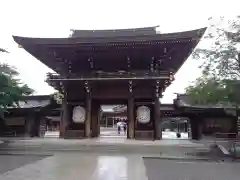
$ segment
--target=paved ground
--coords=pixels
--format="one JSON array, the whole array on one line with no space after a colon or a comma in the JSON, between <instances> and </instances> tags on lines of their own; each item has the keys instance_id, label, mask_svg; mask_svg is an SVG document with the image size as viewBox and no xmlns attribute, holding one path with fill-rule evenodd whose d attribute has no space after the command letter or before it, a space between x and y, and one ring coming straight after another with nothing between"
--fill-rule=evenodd
<instances>
[{"instance_id":1,"label":"paved ground","mask_svg":"<svg viewBox=\"0 0 240 180\"><path fill-rule=\"evenodd\" d=\"M141 157L136 155L112 155L96 154L74 153L68 154L55 154L55 155L41 160L31 164L24 165L18 168L4 173L0 175L0 180L64 180L124 180L130 179L133 180L147 180L145 173L145 168ZM4 163L1 160L0 163Z\"/></svg>"},{"instance_id":2,"label":"paved ground","mask_svg":"<svg viewBox=\"0 0 240 180\"><path fill-rule=\"evenodd\" d=\"M2 169L0 173L0 180L80 180L78 179L85 180L216 180L239 180L240 174L240 164L234 163L219 163L200 161L167 160L159 159L142 158L142 156L137 154L119 154L115 155L94 153L57 153L52 156L46 157L46 158L34 156L0 156L0 168Z\"/></svg>"},{"instance_id":3,"label":"paved ground","mask_svg":"<svg viewBox=\"0 0 240 180\"><path fill-rule=\"evenodd\" d=\"M192 161L168 160L159 159L159 157L164 157L163 154L156 154L156 152L161 152L169 154L164 158L173 158L173 154L178 158L183 155L186 151L193 152L198 148L202 148L206 145L199 143L195 143L188 140L172 140L150 141L142 141L128 140L123 137L101 137L101 138L77 140L67 140L54 138L20 139L4 139L5 143L0 145L0 153L8 153L13 155L0 155L0 180L77 180L128 180L179 180L183 179L196 180L210 180L214 179L221 180L232 180L239 179L240 175L240 166L236 163L227 163L223 164L206 162L193 160ZM44 154L51 154L51 156L41 156ZM144 158L142 157L152 157L150 158ZM62 149L65 151L60 151Z\"/></svg>"},{"instance_id":4,"label":"paved ground","mask_svg":"<svg viewBox=\"0 0 240 180\"><path fill-rule=\"evenodd\" d=\"M240 164L236 163L219 163L213 162L195 161L191 161L169 160L165 160L148 158L144 158L144 163L146 167L146 169L147 175L149 180L239 180L240 178Z\"/></svg>"},{"instance_id":5,"label":"paved ground","mask_svg":"<svg viewBox=\"0 0 240 180\"><path fill-rule=\"evenodd\" d=\"M46 158L48 156L40 155L0 155L0 174L5 173L5 172L10 171L25 165L27 164L34 163L39 160Z\"/></svg>"},{"instance_id":6,"label":"paved ground","mask_svg":"<svg viewBox=\"0 0 240 180\"><path fill-rule=\"evenodd\" d=\"M101 137L103 138L92 139L76 140L54 139L50 138L36 139L9 140L9 141L5 143L0 145L0 154L40 154L65 153L79 152L98 153L106 153L119 154L126 153L134 155L135 154L141 154L155 156L165 156L178 157L195 156L196 152L209 152L209 148L201 144L197 144L186 140L178 140L146 141L138 141L128 140L124 138L111 138Z\"/></svg>"},{"instance_id":7,"label":"paved ground","mask_svg":"<svg viewBox=\"0 0 240 180\"><path fill-rule=\"evenodd\" d=\"M127 138L126 132L125 134L122 130L119 135L117 132L117 129L115 128L107 128L101 127L100 132L100 136L103 137L105 136L110 137L123 137ZM162 133L162 138L165 139L188 139L188 133L181 133L181 137L179 138L176 137L176 133L174 132L169 131L165 131L163 132ZM45 136L45 138L58 138L59 136L59 132L57 131L46 131Z\"/></svg>"}]
</instances>

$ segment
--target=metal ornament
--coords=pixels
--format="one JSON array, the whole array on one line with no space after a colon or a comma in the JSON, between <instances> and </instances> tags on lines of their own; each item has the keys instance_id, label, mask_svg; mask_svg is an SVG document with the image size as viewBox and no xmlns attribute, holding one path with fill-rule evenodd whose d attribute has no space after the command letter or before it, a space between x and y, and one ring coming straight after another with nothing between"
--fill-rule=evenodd
<instances>
[{"instance_id":1,"label":"metal ornament","mask_svg":"<svg viewBox=\"0 0 240 180\"><path fill-rule=\"evenodd\" d=\"M150 108L146 106L141 106L137 108L137 119L139 123L145 124L150 122Z\"/></svg>"},{"instance_id":2,"label":"metal ornament","mask_svg":"<svg viewBox=\"0 0 240 180\"><path fill-rule=\"evenodd\" d=\"M74 106L72 119L74 123L83 123L85 121L85 117L86 113L85 108L81 106L76 106L75 108Z\"/></svg>"}]
</instances>

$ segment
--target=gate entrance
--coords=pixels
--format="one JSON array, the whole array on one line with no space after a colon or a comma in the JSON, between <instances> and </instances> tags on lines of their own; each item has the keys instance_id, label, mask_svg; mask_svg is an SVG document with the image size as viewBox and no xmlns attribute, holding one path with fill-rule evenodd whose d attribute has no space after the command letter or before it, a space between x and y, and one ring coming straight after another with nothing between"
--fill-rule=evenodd
<instances>
[{"instance_id":1,"label":"gate entrance","mask_svg":"<svg viewBox=\"0 0 240 180\"><path fill-rule=\"evenodd\" d=\"M128 123L127 100L121 99L94 99L96 100L92 100L93 107L94 109L95 106L96 110L92 109L91 126L92 137L116 137L127 138L129 133L128 127L129 129ZM97 112L97 117L94 112L94 111Z\"/></svg>"},{"instance_id":2,"label":"gate entrance","mask_svg":"<svg viewBox=\"0 0 240 180\"><path fill-rule=\"evenodd\" d=\"M190 139L191 134L190 129L190 123L189 118L185 117L166 117L162 118L162 138L165 139Z\"/></svg>"},{"instance_id":3,"label":"gate entrance","mask_svg":"<svg viewBox=\"0 0 240 180\"><path fill-rule=\"evenodd\" d=\"M128 126L127 137L131 139L149 139L153 140L162 138L162 134L159 130L161 123L160 104L159 100L165 90L171 83L174 79L174 75L191 53L192 49L196 46L207 28L184 32L163 34L157 33L156 27L143 28L118 30L99 30L94 31L80 30L73 31L73 34L68 38L36 38L14 37L14 40L27 51L57 73L49 73L47 77L47 82L56 89L63 94L62 110L60 130L60 136L64 138L89 138L98 137L100 132L100 106L110 99L120 99L125 101L117 104L127 104L127 114Z\"/></svg>"},{"instance_id":4,"label":"gate entrance","mask_svg":"<svg viewBox=\"0 0 240 180\"><path fill-rule=\"evenodd\" d=\"M127 105L101 105L100 113L99 117L100 125L100 137L115 137L126 138L127 136L127 123L128 125L127 116Z\"/></svg>"}]
</instances>

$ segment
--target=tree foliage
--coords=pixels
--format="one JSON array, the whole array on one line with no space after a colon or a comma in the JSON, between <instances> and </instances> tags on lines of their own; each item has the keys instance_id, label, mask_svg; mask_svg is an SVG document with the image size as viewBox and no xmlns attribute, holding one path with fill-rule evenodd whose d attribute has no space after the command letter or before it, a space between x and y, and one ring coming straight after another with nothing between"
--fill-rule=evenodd
<instances>
[{"instance_id":1,"label":"tree foliage","mask_svg":"<svg viewBox=\"0 0 240 180\"><path fill-rule=\"evenodd\" d=\"M62 101L64 97L64 95L59 92L56 92L52 94L53 99L55 100L57 104L62 104Z\"/></svg>"},{"instance_id":2,"label":"tree foliage","mask_svg":"<svg viewBox=\"0 0 240 180\"><path fill-rule=\"evenodd\" d=\"M211 78L203 76L203 77L198 78L196 82L191 86L189 86L186 90L186 94L191 98L189 98L192 104L198 104L219 105L229 105L233 106L238 105L240 104L240 98L238 94L238 90L240 86L240 82L237 80L231 80L227 79L221 80L215 78Z\"/></svg>"},{"instance_id":3,"label":"tree foliage","mask_svg":"<svg viewBox=\"0 0 240 180\"><path fill-rule=\"evenodd\" d=\"M33 90L30 88L25 84L21 83L21 82L17 77L18 73L14 68L9 66L9 65L4 64L0 64L0 115L3 115L3 113L7 107L16 105L17 107L20 97L25 95L29 95L33 93Z\"/></svg>"},{"instance_id":4,"label":"tree foliage","mask_svg":"<svg viewBox=\"0 0 240 180\"><path fill-rule=\"evenodd\" d=\"M211 47L205 48L197 48L193 54L193 58L198 59L204 59L204 64L200 67L203 68L203 74L212 76L224 79L240 79L240 56L239 52L240 38L240 15L233 20L228 20L221 16L217 23L212 23L208 29L208 34L204 37L206 42L210 42L212 43ZM217 21L212 18L208 19L211 21Z\"/></svg>"},{"instance_id":5,"label":"tree foliage","mask_svg":"<svg viewBox=\"0 0 240 180\"><path fill-rule=\"evenodd\" d=\"M2 48L0 48L0 52L8 52L8 51Z\"/></svg>"},{"instance_id":6,"label":"tree foliage","mask_svg":"<svg viewBox=\"0 0 240 180\"><path fill-rule=\"evenodd\" d=\"M206 104L217 105L221 104L236 105L240 105L240 98L238 92L240 85L240 55L239 51L240 41L240 16L239 16L232 20L228 20L224 17L220 17L220 20L216 23L212 23L209 28L208 33L204 38L205 42L209 42L213 45L207 48L197 48L193 54L193 58L198 59L203 59L204 61L201 67L202 69L202 77L198 78L194 84L186 88L186 93L190 98L193 104ZM213 22L213 17L208 19Z\"/></svg>"}]
</instances>

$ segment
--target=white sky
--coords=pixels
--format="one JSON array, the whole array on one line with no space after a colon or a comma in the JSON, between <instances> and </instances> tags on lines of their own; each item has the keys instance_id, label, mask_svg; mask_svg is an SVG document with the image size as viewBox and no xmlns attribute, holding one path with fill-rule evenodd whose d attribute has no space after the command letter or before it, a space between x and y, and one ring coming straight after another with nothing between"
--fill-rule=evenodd
<instances>
[{"instance_id":1,"label":"white sky","mask_svg":"<svg viewBox=\"0 0 240 180\"><path fill-rule=\"evenodd\" d=\"M46 75L50 70L44 65L37 60L22 49L19 49L12 39L11 35L39 37L67 37L70 33L70 29L109 29L142 27L160 25L160 30L162 33L169 32L189 30L208 26L208 17L213 16L236 15L239 9L240 1L236 0L223 0L219 1L195 0L66 0L5 0L1 0L0 5L0 15L1 19L0 26L0 47L6 48L11 54L0 55L0 62L6 62L16 67L20 73L21 79L37 92L35 94L48 94L53 92L53 89L44 82ZM165 91L162 103L172 103L172 99L175 97L174 93L183 93L185 88L200 75L200 71L198 67L200 63L189 58L179 71L175 77L176 79L172 85ZM199 46L205 43L202 41Z\"/></svg>"}]
</instances>

